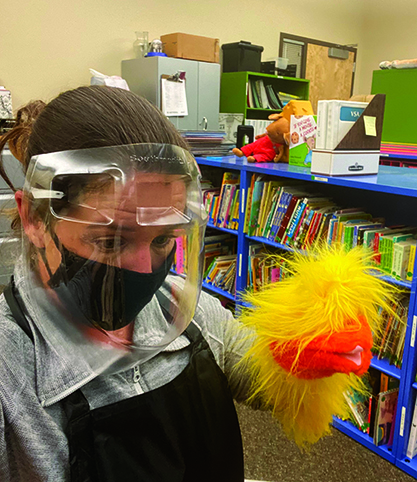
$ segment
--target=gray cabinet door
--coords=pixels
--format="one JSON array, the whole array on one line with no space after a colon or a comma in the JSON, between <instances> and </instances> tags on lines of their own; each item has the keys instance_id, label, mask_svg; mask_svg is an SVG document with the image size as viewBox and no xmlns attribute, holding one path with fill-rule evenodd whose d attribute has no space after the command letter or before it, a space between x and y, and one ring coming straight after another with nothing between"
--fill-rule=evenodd
<instances>
[{"instance_id":1,"label":"gray cabinet door","mask_svg":"<svg viewBox=\"0 0 417 482\"><path fill-rule=\"evenodd\" d=\"M160 79L162 75L173 75L180 70L186 72L185 84L188 114L187 116L170 116L169 119L179 130L194 130L198 129L197 125L198 113L198 62L167 57L158 57L158 79ZM159 107L161 106L160 93L160 80L159 81L157 102Z\"/></svg>"},{"instance_id":2,"label":"gray cabinet door","mask_svg":"<svg viewBox=\"0 0 417 482\"><path fill-rule=\"evenodd\" d=\"M218 130L219 103L220 97L220 65L218 64L179 59L168 57L149 57L122 61L122 76L127 82L132 91L146 98L160 109L161 107L161 75L173 75L180 70L186 72L186 92L188 112L188 116L170 116L169 120L180 130Z\"/></svg>"},{"instance_id":3,"label":"gray cabinet door","mask_svg":"<svg viewBox=\"0 0 417 482\"><path fill-rule=\"evenodd\" d=\"M219 113L220 91L220 64L203 62L199 62L198 81L198 117L197 121L199 130L206 128L208 130L219 130Z\"/></svg>"}]
</instances>

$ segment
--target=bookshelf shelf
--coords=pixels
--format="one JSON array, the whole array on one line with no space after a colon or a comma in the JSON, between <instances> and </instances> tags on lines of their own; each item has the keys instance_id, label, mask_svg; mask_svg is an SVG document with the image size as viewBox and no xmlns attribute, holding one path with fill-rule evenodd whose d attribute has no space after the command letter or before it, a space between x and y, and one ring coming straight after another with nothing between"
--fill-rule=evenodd
<instances>
[{"instance_id":1,"label":"bookshelf shelf","mask_svg":"<svg viewBox=\"0 0 417 482\"><path fill-rule=\"evenodd\" d=\"M375 445L372 438L367 434L362 432L358 429L350 422L341 420L335 417L333 419L333 426L339 430L355 440L382 457L394 464L395 464L395 457L392 450L387 449L386 445L380 446Z\"/></svg>"},{"instance_id":2,"label":"bookshelf shelf","mask_svg":"<svg viewBox=\"0 0 417 482\"><path fill-rule=\"evenodd\" d=\"M269 113L281 111L279 110L253 108L249 108L247 104L248 90L250 81L263 80L264 85L272 85L276 92L284 92L288 94L296 96L304 100L308 100L309 96L309 80L282 76L278 76L256 72L228 72L222 74L221 78L220 101L220 112L227 113L239 113L243 114L245 120L249 118L254 119L267 119Z\"/></svg>"},{"instance_id":3,"label":"bookshelf shelf","mask_svg":"<svg viewBox=\"0 0 417 482\"><path fill-rule=\"evenodd\" d=\"M401 459L396 461L396 463L397 467L415 478L417 473L417 458L411 459L405 457Z\"/></svg>"},{"instance_id":4,"label":"bookshelf shelf","mask_svg":"<svg viewBox=\"0 0 417 482\"><path fill-rule=\"evenodd\" d=\"M406 288L411 289L412 285L412 283L408 281L400 280L398 280L390 276L382 276L381 278L389 283Z\"/></svg>"},{"instance_id":5,"label":"bookshelf shelf","mask_svg":"<svg viewBox=\"0 0 417 482\"><path fill-rule=\"evenodd\" d=\"M268 163L260 164L248 163L245 158L238 158L234 156L218 157L197 157L200 167L218 168L223 171L240 171L240 191L239 230L233 232L237 239L237 257L236 296L206 284L204 289L224 296L236 302L236 308L240 309L246 306L239 295L247 289L249 248L252 243L259 243L286 251L294 251L291 247L270 241L262 237L247 236L244 232L247 193L250 186L252 174L266 175L270 179L276 178L300 181L308 192L318 192L346 205L347 201L367 209L375 216L384 217L387 225L416 225L417 195L417 169L407 169L391 166L381 166L377 176L332 177L314 176L307 168L282 164ZM417 352L415 340L417 329L416 297L417 287L417 276L411 281L398 281L389 275L381 278L400 288L404 288L410 292L407 326L405 337L402 369L397 368L384 359L373 358L370 366L400 381L400 387L394 431L393 450L388 450L386 446L376 447L370 437L356 429L352 424L335 419L334 426L392 463L400 464L405 471L417 478L417 457L410 462L404 462L408 443L409 429L412 421L417 388L415 381L417 366Z\"/></svg>"},{"instance_id":6,"label":"bookshelf shelf","mask_svg":"<svg viewBox=\"0 0 417 482\"><path fill-rule=\"evenodd\" d=\"M252 236L245 235L246 238L251 241L256 241L270 246L288 251L294 251L291 247L278 243L268 240L267 238Z\"/></svg>"},{"instance_id":7,"label":"bookshelf shelf","mask_svg":"<svg viewBox=\"0 0 417 482\"><path fill-rule=\"evenodd\" d=\"M388 375L392 377L394 377L398 379L401 379L401 369L396 367L388 362L386 359L378 359L375 355L371 361L371 366Z\"/></svg>"},{"instance_id":8,"label":"bookshelf shelf","mask_svg":"<svg viewBox=\"0 0 417 482\"><path fill-rule=\"evenodd\" d=\"M211 228L225 232L229 233L230 234L237 235L238 232L239 231L226 228L220 227L217 226L212 223L208 223L207 226L207 227Z\"/></svg>"},{"instance_id":9,"label":"bookshelf shelf","mask_svg":"<svg viewBox=\"0 0 417 482\"><path fill-rule=\"evenodd\" d=\"M203 281L202 283L202 287L207 290L218 295L220 295L233 301L237 301L234 295L230 293L212 285ZM185 278L185 274L178 273L174 270L172 269L170 270L173 275Z\"/></svg>"},{"instance_id":10,"label":"bookshelf shelf","mask_svg":"<svg viewBox=\"0 0 417 482\"><path fill-rule=\"evenodd\" d=\"M237 300L236 299L234 295L230 293L212 285L208 283L204 282L202 283L203 288L217 294L225 297L233 301Z\"/></svg>"}]
</instances>

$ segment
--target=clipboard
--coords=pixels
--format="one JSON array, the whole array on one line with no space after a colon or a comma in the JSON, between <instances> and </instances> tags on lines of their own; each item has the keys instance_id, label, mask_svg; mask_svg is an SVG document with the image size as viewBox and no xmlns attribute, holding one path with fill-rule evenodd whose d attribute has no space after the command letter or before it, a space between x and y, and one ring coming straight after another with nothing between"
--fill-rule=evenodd
<instances>
[{"instance_id":1,"label":"clipboard","mask_svg":"<svg viewBox=\"0 0 417 482\"><path fill-rule=\"evenodd\" d=\"M170 76L171 75L161 75L161 109L164 115L168 117L175 116L188 116L188 110L185 85L185 72L182 71Z\"/></svg>"}]
</instances>

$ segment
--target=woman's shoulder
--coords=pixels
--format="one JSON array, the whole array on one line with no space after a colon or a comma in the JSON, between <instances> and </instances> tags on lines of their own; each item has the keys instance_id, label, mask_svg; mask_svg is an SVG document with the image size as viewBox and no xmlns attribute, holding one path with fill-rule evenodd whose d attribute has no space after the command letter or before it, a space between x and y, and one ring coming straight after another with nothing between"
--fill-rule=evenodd
<instances>
[{"instance_id":1,"label":"woman's shoulder","mask_svg":"<svg viewBox=\"0 0 417 482\"><path fill-rule=\"evenodd\" d=\"M13 372L13 377L17 383L20 380L18 374L24 372L27 365L28 357L32 359L34 351L33 343L14 319L10 309L5 299L4 294L0 294L0 384L6 383L4 378L5 372Z\"/></svg>"}]
</instances>

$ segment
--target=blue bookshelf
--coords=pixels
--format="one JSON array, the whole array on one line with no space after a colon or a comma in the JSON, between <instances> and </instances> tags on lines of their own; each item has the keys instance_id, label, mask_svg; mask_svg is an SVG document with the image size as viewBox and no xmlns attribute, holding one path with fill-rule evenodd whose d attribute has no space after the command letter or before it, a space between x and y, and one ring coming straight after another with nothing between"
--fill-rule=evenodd
<instances>
[{"instance_id":1,"label":"blue bookshelf","mask_svg":"<svg viewBox=\"0 0 417 482\"><path fill-rule=\"evenodd\" d=\"M283 250L292 251L290 247L259 237L249 237L243 231L246 206L246 194L253 173L298 180L307 183L312 189L321 190L335 194L342 192L345 202L354 203L355 198L360 206L364 203L387 214L387 224L407 224L417 225L415 213L417 209L417 170L381 165L377 176L329 177L312 175L308 168L273 163L255 164L247 162L245 158L238 158L234 156L225 157L197 157L197 162L202 166L216 167L223 170L236 170L240 172L240 196L239 229L235 231L209 226L217 229L232 233L237 236L238 255L236 285L236 298L229 293L227 297L236 301L237 305L241 307L246 305L240 300L239 293L246 290L249 244L255 242ZM366 447L397 466L417 479L417 457L411 461L405 457L415 400L417 393L417 385L414 381L417 368L417 355L415 346L417 327L416 300L417 277L411 282L396 280L388 275L382 278L399 287L410 291L409 313L407 324L403 362L401 370L385 360L373 359L370 365L381 371L400 380L400 385L393 446L389 449L385 446L376 447L371 438L357 429L353 424L334 418L334 426ZM205 285L205 289L216 292L213 286Z\"/></svg>"}]
</instances>

